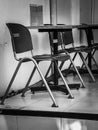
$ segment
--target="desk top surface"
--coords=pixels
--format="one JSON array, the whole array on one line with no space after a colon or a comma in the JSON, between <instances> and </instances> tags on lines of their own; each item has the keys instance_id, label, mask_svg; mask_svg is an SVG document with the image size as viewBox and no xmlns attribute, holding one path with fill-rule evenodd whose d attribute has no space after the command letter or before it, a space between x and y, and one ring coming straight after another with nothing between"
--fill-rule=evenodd
<instances>
[{"instance_id":1,"label":"desk top surface","mask_svg":"<svg viewBox=\"0 0 98 130\"><path fill-rule=\"evenodd\" d=\"M36 29L43 30L41 29L46 30L48 29L49 30L59 30L63 29L61 30L67 29L80 28L85 28L89 26L86 25L44 25L40 26L27 26L28 29Z\"/></svg>"},{"instance_id":2,"label":"desk top surface","mask_svg":"<svg viewBox=\"0 0 98 130\"><path fill-rule=\"evenodd\" d=\"M94 29L98 29L98 24L82 24L80 25L48 25L34 26L27 26L28 29L38 29L40 31L55 31L59 30L60 31L65 30L69 29L67 30L72 29L76 29L74 28L81 29L91 28Z\"/></svg>"}]
</instances>

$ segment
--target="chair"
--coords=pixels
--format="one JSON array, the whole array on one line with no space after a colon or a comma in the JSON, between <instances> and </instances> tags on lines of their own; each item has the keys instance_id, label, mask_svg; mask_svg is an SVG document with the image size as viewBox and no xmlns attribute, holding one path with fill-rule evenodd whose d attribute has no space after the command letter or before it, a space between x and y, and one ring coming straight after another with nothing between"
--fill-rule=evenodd
<instances>
[{"instance_id":1,"label":"chair","mask_svg":"<svg viewBox=\"0 0 98 130\"><path fill-rule=\"evenodd\" d=\"M67 89L68 94L70 98L73 98L73 96L70 89L59 68L57 65L56 60L63 61L61 60L67 61L65 60L69 60L70 56L68 55L63 54L54 56L54 55L49 54L37 55L33 55L33 45L30 32L29 31L25 26L17 23L8 23L6 24L10 32L11 36L12 46L15 60L19 61L18 62L18 64L14 73L7 88L5 93L1 101L1 104L4 104L4 102L8 94L13 82L14 81L18 71L22 63L33 62L34 66L34 67L28 80L25 87L24 88L21 96L25 96L25 93L28 89L29 84L33 76L35 71L37 70L38 71L40 76L41 76L42 81L43 81L48 92L53 102L52 107L56 107L59 105L56 102L54 97L50 89L48 84L41 71L39 67L39 62L44 61L49 61L54 62L57 70L60 76L64 83L65 87L65 89ZM32 52L31 53L31 57L27 57L19 58L18 59L17 54L19 54L27 52L28 51Z\"/></svg>"},{"instance_id":2,"label":"chair","mask_svg":"<svg viewBox=\"0 0 98 130\"><path fill-rule=\"evenodd\" d=\"M92 40L91 38L92 44L91 45L93 49L92 54L91 52L91 57L96 66L97 70L98 68L98 64L95 59L94 56L96 52L97 50L98 52L98 43L96 41L95 43L94 34L94 29L93 28L89 30L90 32L88 33L91 33L92 37L91 36Z\"/></svg>"},{"instance_id":3,"label":"chair","mask_svg":"<svg viewBox=\"0 0 98 130\"><path fill-rule=\"evenodd\" d=\"M72 65L73 65L74 69L80 80L81 84L81 88L85 88L86 85L85 84L83 81L83 80L80 74L79 73L78 69L76 67L71 57L67 51L65 50L63 50L63 52L65 55L69 55L70 56L69 60ZM53 32L49 32L49 36L51 49L51 51L52 55L54 50L53 49L53 44L58 44L58 47L62 45L60 39L59 35L60 36L58 32L58 34L58 40L54 40L53 36ZM65 60L61 61L61 64L59 68L61 69L65 61L63 61ZM50 63L50 67L47 72L45 76L46 78L49 72L49 69L51 69L51 65ZM61 53L59 49L58 54L59 55Z\"/></svg>"},{"instance_id":4,"label":"chair","mask_svg":"<svg viewBox=\"0 0 98 130\"><path fill-rule=\"evenodd\" d=\"M62 48L63 49L59 50L59 53L63 53L65 50L69 53L72 54L70 53L74 53L74 55L72 59L74 61L77 54L79 55L88 72L93 82L95 82L95 79L88 65L87 64L83 55L84 52L88 54L88 53L92 52L92 47L82 46L76 47L74 46L74 42L73 38L72 29L69 29L63 32L59 32L59 39L61 39L59 43L61 44ZM67 45L71 45L71 47L67 48ZM69 70L72 64L73 63L71 63L68 70Z\"/></svg>"},{"instance_id":5,"label":"chair","mask_svg":"<svg viewBox=\"0 0 98 130\"><path fill-rule=\"evenodd\" d=\"M88 30L86 31L87 35L88 43L90 39L90 45L92 48L92 52L90 54L91 59L95 64L95 65L98 70L98 64L95 59L94 56L96 52L98 49L98 43L96 41L95 43L94 34L94 29L92 27L88 27ZM88 58L88 54L85 59L86 61ZM83 68L84 63L82 66Z\"/></svg>"}]
</instances>

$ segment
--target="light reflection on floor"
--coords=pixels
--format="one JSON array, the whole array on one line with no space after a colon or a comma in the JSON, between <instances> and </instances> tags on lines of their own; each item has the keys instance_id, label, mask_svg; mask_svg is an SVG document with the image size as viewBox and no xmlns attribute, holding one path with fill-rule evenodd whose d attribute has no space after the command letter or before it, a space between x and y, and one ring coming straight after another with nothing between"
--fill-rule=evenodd
<instances>
[{"instance_id":1,"label":"light reflection on floor","mask_svg":"<svg viewBox=\"0 0 98 130\"><path fill-rule=\"evenodd\" d=\"M67 119L59 118L61 119L56 119L58 130L98 130L98 121L84 120L79 120L71 119Z\"/></svg>"}]
</instances>

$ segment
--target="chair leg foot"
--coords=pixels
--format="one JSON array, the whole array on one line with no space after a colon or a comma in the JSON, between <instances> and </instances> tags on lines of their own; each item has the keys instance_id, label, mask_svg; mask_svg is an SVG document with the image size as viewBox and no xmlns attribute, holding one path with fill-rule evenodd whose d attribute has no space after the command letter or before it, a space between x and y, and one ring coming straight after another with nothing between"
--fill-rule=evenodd
<instances>
[{"instance_id":1,"label":"chair leg foot","mask_svg":"<svg viewBox=\"0 0 98 130\"><path fill-rule=\"evenodd\" d=\"M30 91L32 92L30 93L35 94L35 91L33 90Z\"/></svg>"},{"instance_id":2,"label":"chair leg foot","mask_svg":"<svg viewBox=\"0 0 98 130\"><path fill-rule=\"evenodd\" d=\"M58 107L58 104L57 106L54 102L52 105L52 107Z\"/></svg>"},{"instance_id":3,"label":"chair leg foot","mask_svg":"<svg viewBox=\"0 0 98 130\"><path fill-rule=\"evenodd\" d=\"M82 84L80 88L87 88L83 85Z\"/></svg>"},{"instance_id":4,"label":"chair leg foot","mask_svg":"<svg viewBox=\"0 0 98 130\"><path fill-rule=\"evenodd\" d=\"M4 105L4 102L1 101L0 105Z\"/></svg>"},{"instance_id":5,"label":"chair leg foot","mask_svg":"<svg viewBox=\"0 0 98 130\"><path fill-rule=\"evenodd\" d=\"M69 94L68 99L74 99L74 98L71 94L70 96Z\"/></svg>"},{"instance_id":6,"label":"chair leg foot","mask_svg":"<svg viewBox=\"0 0 98 130\"><path fill-rule=\"evenodd\" d=\"M25 97L25 94L22 94L21 97Z\"/></svg>"}]
</instances>

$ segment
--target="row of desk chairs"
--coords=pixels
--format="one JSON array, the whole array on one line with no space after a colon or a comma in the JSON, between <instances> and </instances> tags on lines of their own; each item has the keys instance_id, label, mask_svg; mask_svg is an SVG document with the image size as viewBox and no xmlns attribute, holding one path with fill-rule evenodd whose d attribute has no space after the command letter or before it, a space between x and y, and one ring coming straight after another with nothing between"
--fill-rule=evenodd
<instances>
[{"instance_id":1,"label":"row of desk chairs","mask_svg":"<svg viewBox=\"0 0 98 130\"><path fill-rule=\"evenodd\" d=\"M68 73L70 69L73 64L72 63L75 59L77 55L77 53L80 57L83 63L82 67L80 68L82 68L84 65L87 70L93 82L95 82L95 78L90 67L89 66L86 61L88 58L89 53L91 57L90 57L94 62L98 70L98 66L96 61L94 57L95 52L98 50L98 43L95 43L94 40L93 30L91 28L87 28L86 26L85 31L87 39L87 42L89 42L88 39L92 40L91 41L91 45L89 46L85 45L81 45L78 47L76 47L74 46L75 42L74 44L73 33L73 29L67 29L66 31L58 32L58 38L57 42L58 46L62 46L59 48L62 48L58 50L58 54L65 53L69 54L74 53L74 55L72 59L71 58L72 62L70 64L68 69L67 70ZM53 42L53 32L49 32L50 37L50 41L51 43L55 43L56 45L55 40ZM61 62L60 67L61 70L64 64L65 66L64 62L65 61ZM86 55L86 59L83 54L84 53L86 53L87 57ZM82 82L82 85L84 86L86 85L83 85L85 83L80 79ZM69 46L71 43L71 47L67 48L68 44ZM52 44L51 46L53 46ZM53 50L52 48L51 50ZM75 65L74 67L76 67Z\"/></svg>"},{"instance_id":2,"label":"row of desk chairs","mask_svg":"<svg viewBox=\"0 0 98 130\"><path fill-rule=\"evenodd\" d=\"M91 54L93 49L94 48L83 45L78 46L80 47L75 47L74 45L74 41L73 36L72 29L70 29L64 32L59 32L58 36L59 34L59 39L61 39L60 43L61 42L62 49L58 51L60 52L58 53L63 53L65 50L70 54L74 53L74 55L72 59L74 61L77 55L77 53L80 57L83 63L83 66L84 64L93 82L94 80L95 82L95 79L87 63L86 64L86 59L84 58L83 53L86 53L88 55L90 52ZM67 48L66 47L67 45L71 45L71 47ZM67 70L69 70L72 64L70 64L69 69Z\"/></svg>"},{"instance_id":3,"label":"row of desk chairs","mask_svg":"<svg viewBox=\"0 0 98 130\"><path fill-rule=\"evenodd\" d=\"M65 87L65 88L67 91L70 98L73 98L73 96L69 87L63 75L56 62L57 60L60 61L66 61L70 59L70 55L66 54L54 55L49 54L37 55L33 55L33 45L31 35L28 29L24 26L20 24L16 23L8 23L6 24L9 30L11 37L12 47L13 49L14 57L18 62L18 64L14 73L7 88L3 97L1 101L1 104L4 104L4 102L11 88L17 74L22 63L33 62L35 66L34 67L28 80L27 81L26 85L23 90L22 95L23 96L25 96L25 93L28 89L28 87L32 78L33 77L36 70L38 71L40 76L41 76L43 82L44 82L46 89L48 92L51 98L53 103L52 105L53 107L57 107L58 105L53 95L53 94L50 89L48 84L41 71L39 67L39 62L44 61L49 61L54 62L54 63L59 74L64 83ZM17 54L28 52L26 51L30 51L31 53L31 57L27 57L19 58L18 59Z\"/></svg>"},{"instance_id":4,"label":"row of desk chairs","mask_svg":"<svg viewBox=\"0 0 98 130\"><path fill-rule=\"evenodd\" d=\"M51 64L54 63L58 72L64 83L66 89L67 89L69 97L73 98L73 94L72 94L70 89L61 71L61 67L62 66L58 67L57 61L60 61L61 63L61 64L68 60L70 60L71 64L70 66L73 65L75 70L77 74L78 75L83 87L85 87L85 83L83 82L82 78L77 69L73 61L75 60L71 58L70 53L76 52L75 56L78 53L82 59L82 60L86 67L93 81L95 81L94 77L86 62L85 61L84 56L83 58L82 52L86 51L86 53L88 49L83 47L79 48L71 48L66 50L65 47L67 40L68 39L70 39L70 42L66 44L73 43L72 30L68 30L67 32L59 32L58 35L59 39L57 40L61 42L57 42L62 44L58 44L62 46L62 50L59 50L58 54L54 55L52 54L48 55L50 54L37 55L33 55L33 46L31 38L31 35L28 29L24 26L20 24L16 23L7 23L7 26L9 30L11 35L11 39L14 55L15 59L18 61L18 64L14 73L9 84L3 97L1 101L1 104L4 104L4 102L9 92L13 82L22 63L24 63L32 61L34 64L35 65L33 71L32 71L30 76L25 87L24 88L22 94L22 96L25 96L25 92L29 89L27 89L33 76L35 71L38 70L39 73L42 79L49 94L53 102L52 106L55 107L59 106L58 105L48 84L40 69L39 66L39 62L44 61L51 61ZM17 58L17 54L19 53L28 52L26 51L31 51L31 57ZM52 49L53 37L53 32L49 32L50 44ZM71 38L68 37L71 36ZM51 70L51 67L50 68ZM69 68L70 70L70 67Z\"/></svg>"},{"instance_id":5,"label":"row of desk chairs","mask_svg":"<svg viewBox=\"0 0 98 130\"><path fill-rule=\"evenodd\" d=\"M88 54L93 52L93 55L91 55L92 59L95 61L93 56L95 52L96 49L95 46L93 47L90 46L90 47L84 45L77 47L74 46L74 41L73 36L72 29L67 29L66 31L62 32L58 32L58 38L57 43L54 42L56 41L53 41L53 32L49 32L50 39L51 45L52 43L58 44L58 47L59 45L61 49L58 50L58 54L65 53L69 54L70 55L72 53L74 53L74 55L72 59L70 60L72 61L70 65L69 66L68 70L66 71L68 72L73 64L72 63L75 59L77 55L77 53L80 57L88 72L93 82L95 82L95 80L94 76L87 63L86 64L86 60L88 56ZM61 70L64 64L64 60L62 63L61 61L60 68ZM80 77L80 81L81 81L83 86L85 86L83 81L79 75L78 76ZM87 55L86 59L83 55L83 53L86 53ZM71 47L67 48L68 45L71 45ZM87 38L88 36L87 32L86 31ZM75 64L74 67L76 67ZM53 46L52 44L51 47ZM87 31L89 30L85 30ZM52 48L51 50L53 50Z\"/></svg>"}]
</instances>

